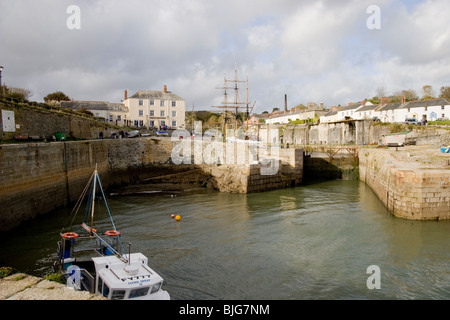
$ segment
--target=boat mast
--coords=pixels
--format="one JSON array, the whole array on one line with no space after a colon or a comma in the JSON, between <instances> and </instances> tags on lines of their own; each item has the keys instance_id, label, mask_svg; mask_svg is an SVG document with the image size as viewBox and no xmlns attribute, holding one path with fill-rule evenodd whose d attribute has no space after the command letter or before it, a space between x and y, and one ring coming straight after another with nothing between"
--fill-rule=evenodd
<instances>
[{"instance_id":1,"label":"boat mast","mask_svg":"<svg viewBox=\"0 0 450 320\"><path fill-rule=\"evenodd\" d=\"M94 173L93 192L92 196L91 213L91 229L93 229L94 210L95 204L96 185L97 177L97 163L95 169Z\"/></svg>"}]
</instances>

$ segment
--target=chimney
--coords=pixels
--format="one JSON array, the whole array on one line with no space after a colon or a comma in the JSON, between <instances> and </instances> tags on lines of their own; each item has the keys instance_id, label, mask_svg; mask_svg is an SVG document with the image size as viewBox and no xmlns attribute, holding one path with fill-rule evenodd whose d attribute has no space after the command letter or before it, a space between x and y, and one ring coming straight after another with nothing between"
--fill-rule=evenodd
<instances>
[{"instance_id":1,"label":"chimney","mask_svg":"<svg viewBox=\"0 0 450 320\"><path fill-rule=\"evenodd\" d=\"M288 110L287 107L287 94L285 94L285 107L284 110L286 114Z\"/></svg>"},{"instance_id":2,"label":"chimney","mask_svg":"<svg viewBox=\"0 0 450 320\"><path fill-rule=\"evenodd\" d=\"M124 101L127 100L127 90L125 90L124 93Z\"/></svg>"},{"instance_id":3,"label":"chimney","mask_svg":"<svg viewBox=\"0 0 450 320\"><path fill-rule=\"evenodd\" d=\"M362 103L362 107L365 107L367 101L365 99Z\"/></svg>"},{"instance_id":4,"label":"chimney","mask_svg":"<svg viewBox=\"0 0 450 320\"><path fill-rule=\"evenodd\" d=\"M168 86L164 85L163 92L166 93L167 93L167 87Z\"/></svg>"},{"instance_id":5,"label":"chimney","mask_svg":"<svg viewBox=\"0 0 450 320\"><path fill-rule=\"evenodd\" d=\"M405 104L406 102L406 96L403 96L402 99L402 104Z\"/></svg>"},{"instance_id":6,"label":"chimney","mask_svg":"<svg viewBox=\"0 0 450 320\"><path fill-rule=\"evenodd\" d=\"M382 106L387 105L387 98L386 97L382 97L381 100L381 104Z\"/></svg>"}]
</instances>

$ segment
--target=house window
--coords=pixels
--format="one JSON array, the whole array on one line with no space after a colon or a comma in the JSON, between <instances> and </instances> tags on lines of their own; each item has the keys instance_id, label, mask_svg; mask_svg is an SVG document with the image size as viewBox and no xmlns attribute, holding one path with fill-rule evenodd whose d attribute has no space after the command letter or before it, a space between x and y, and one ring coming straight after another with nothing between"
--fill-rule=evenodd
<instances>
[{"instance_id":1,"label":"house window","mask_svg":"<svg viewBox=\"0 0 450 320\"><path fill-rule=\"evenodd\" d=\"M445 116L445 114L441 114L443 115L440 117L444 118Z\"/></svg>"},{"instance_id":2,"label":"house window","mask_svg":"<svg viewBox=\"0 0 450 320\"><path fill-rule=\"evenodd\" d=\"M163 107L164 105L164 100L161 100L160 102L160 106Z\"/></svg>"},{"instance_id":3,"label":"house window","mask_svg":"<svg viewBox=\"0 0 450 320\"><path fill-rule=\"evenodd\" d=\"M143 100L139 100L139 106L143 106Z\"/></svg>"},{"instance_id":4,"label":"house window","mask_svg":"<svg viewBox=\"0 0 450 320\"><path fill-rule=\"evenodd\" d=\"M176 121L172 121L172 127L176 127L177 126L177 122Z\"/></svg>"},{"instance_id":5,"label":"house window","mask_svg":"<svg viewBox=\"0 0 450 320\"><path fill-rule=\"evenodd\" d=\"M165 126L165 121L163 120L161 120L160 124L161 126Z\"/></svg>"},{"instance_id":6,"label":"house window","mask_svg":"<svg viewBox=\"0 0 450 320\"><path fill-rule=\"evenodd\" d=\"M118 115L117 117L117 121L121 121L122 119L121 120L121 115Z\"/></svg>"},{"instance_id":7,"label":"house window","mask_svg":"<svg viewBox=\"0 0 450 320\"><path fill-rule=\"evenodd\" d=\"M150 100L150 105L153 106L154 104L154 100Z\"/></svg>"},{"instance_id":8,"label":"house window","mask_svg":"<svg viewBox=\"0 0 450 320\"><path fill-rule=\"evenodd\" d=\"M163 110L160 111L160 116L163 117L165 116L165 111Z\"/></svg>"},{"instance_id":9,"label":"house window","mask_svg":"<svg viewBox=\"0 0 450 320\"><path fill-rule=\"evenodd\" d=\"M139 110L139 116L143 116L143 110Z\"/></svg>"},{"instance_id":10,"label":"house window","mask_svg":"<svg viewBox=\"0 0 450 320\"><path fill-rule=\"evenodd\" d=\"M425 112L427 112L427 107L425 107Z\"/></svg>"},{"instance_id":11,"label":"house window","mask_svg":"<svg viewBox=\"0 0 450 320\"><path fill-rule=\"evenodd\" d=\"M172 111L172 117L176 117L176 111Z\"/></svg>"},{"instance_id":12,"label":"house window","mask_svg":"<svg viewBox=\"0 0 450 320\"><path fill-rule=\"evenodd\" d=\"M154 120L150 120L150 127L154 127Z\"/></svg>"},{"instance_id":13,"label":"house window","mask_svg":"<svg viewBox=\"0 0 450 320\"><path fill-rule=\"evenodd\" d=\"M143 124L143 120L139 120L139 127L141 127L145 124Z\"/></svg>"},{"instance_id":14,"label":"house window","mask_svg":"<svg viewBox=\"0 0 450 320\"><path fill-rule=\"evenodd\" d=\"M154 116L154 110L150 110L150 116Z\"/></svg>"},{"instance_id":15,"label":"house window","mask_svg":"<svg viewBox=\"0 0 450 320\"><path fill-rule=\"evenodd\" d=\"M110 115L109 118L110 122L113 122L113 115Z\"/></svg>"},{"instance_id":16,"label":"house window","mask_svg":"<svg viewBox=\"0 0 450 320\"><path fill-rule=\"evenodd\" d=\"M172 101L172 107L176 107L176 101Z\"/></svg>"},{"instance_id":17,"label":"house window","mask_svg":"<svg viewBox=\"0 0 450 320\"><path fill-rule=\"evenodd\" d=\"M445 110L445 106L441 106L441 110Z\"/></svg>"},{"instance_id":18,"label":"house window","mask_svg":"<svg viewBox=\"0 0 450 320\"><path fill-rule=\"evenodd\" d=\"M138 125L138 121L136 120L134 120L134 126L137 127Z\"/></svg>"}]
</instances>

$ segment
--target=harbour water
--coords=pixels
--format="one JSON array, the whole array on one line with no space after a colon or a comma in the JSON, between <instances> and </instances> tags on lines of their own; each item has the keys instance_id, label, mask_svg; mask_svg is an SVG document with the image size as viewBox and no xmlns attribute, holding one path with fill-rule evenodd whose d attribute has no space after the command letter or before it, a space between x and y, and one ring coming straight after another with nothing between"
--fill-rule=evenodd
<instances>
[{"instance_id":1,"label":"harbour water","mask_svg":"<svg viewBox=\"0 0 450 320\"><path fill-rule=\"evenodd\" d=\"M149 265L165 279L165 287L173 299L199 300L221 299L232 300L367 299L450 299L450 221L410 221L394 218L368 187L362 182L337 180L313 183L295 188L246 195L221 193L195 188L181 192L164 192L111 196L108 200L117 228L121 231L124 245L131 243L133 252L141 252L149 257ZM35 220L20 228L1 237L0 265L12 266L24 272L40 276L52 271L59 231L66 222L71 209L66 209ZM381 288L369 290L367 281L371 274L367 272L368 266L379 266ZM108 218L105 210L97 225L100 230ZM181 215L181 222L171 218L172 214Z\"/></svg>"}]
</instances>

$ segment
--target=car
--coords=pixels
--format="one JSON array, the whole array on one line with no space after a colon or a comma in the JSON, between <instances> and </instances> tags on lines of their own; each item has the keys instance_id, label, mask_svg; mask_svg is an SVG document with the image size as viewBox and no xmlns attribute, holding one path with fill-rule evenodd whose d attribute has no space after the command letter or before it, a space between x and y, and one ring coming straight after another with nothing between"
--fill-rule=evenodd
<instances>
[{"instance_id":1,"label":"car","mask_svg":"<svg viewBox=\"0 0 450 320\"><path fill-rule=\"evenodd\" d=\"M140 136L140 132L138 130L134 130L134 131L129 132L127 136L129 138L139 137Z\"/></svg>"},{"instance_id":2,"label":"car","mask_svg":"<svg viewBox=\"0 0 450 320\"><path fill-rule=\"evenodd\" d=\"M413 118L409 118L411 119L406 119L405 122L405 124L407 124L420 125L420 121L419 123L416 119Z\"/></svg>"},{"instance_id":3,"label":"car","mask_svg":"<svg viewBox=\"0 0 450 320\"><path fill-rule=\"evenodd\" d=\"M156 135L159 136L168 136L168 132L166 131L158 130L160 131L156 131Z\"/></svg>"}]
</instances>

